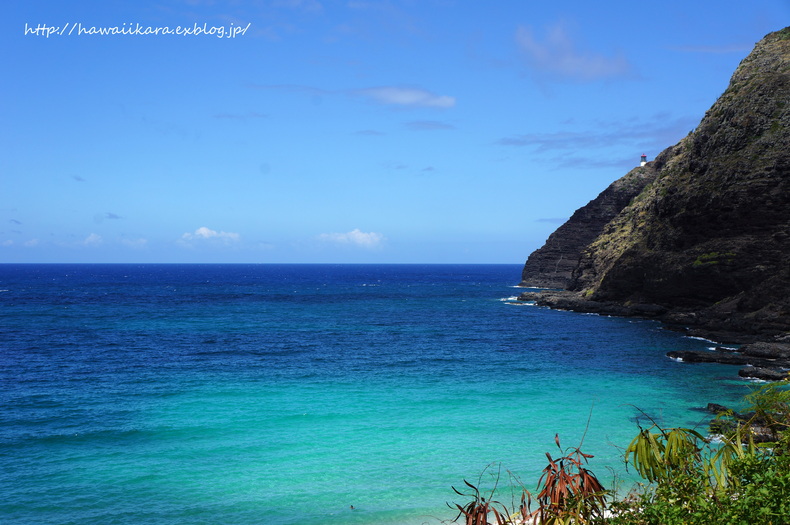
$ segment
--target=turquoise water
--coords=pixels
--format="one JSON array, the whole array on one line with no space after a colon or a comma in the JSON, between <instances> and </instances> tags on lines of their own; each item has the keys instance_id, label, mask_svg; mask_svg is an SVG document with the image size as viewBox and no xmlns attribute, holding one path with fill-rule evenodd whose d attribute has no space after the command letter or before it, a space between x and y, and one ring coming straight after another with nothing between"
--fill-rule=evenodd
<instances>
[{"instance_id":1,"label":"turquoise water","mask_svg":"<svg viewBox=\"0 0 790 525\"><path fill-rule=\"evenodd\" d=\"M592 469L611 484L612 471L622 474L621 451L635 434L641 410L669 425L704 426L708 416L701 409L709 402L732 403L747 391L733 368L717 365L684 365L664 357L670 349L701 349L712 345L665 330L655 322L578 314L513 304L520 265L0 265L0 493L0 522L18 524L195 523L252 524L432 524L455 517L445 502L464 502L451 491L466 480L492 487L491 473L502 463L501 485L508 485L508 470L533 489L558 432L565 446L584 444Z\"/></svg>"}]
</instances>

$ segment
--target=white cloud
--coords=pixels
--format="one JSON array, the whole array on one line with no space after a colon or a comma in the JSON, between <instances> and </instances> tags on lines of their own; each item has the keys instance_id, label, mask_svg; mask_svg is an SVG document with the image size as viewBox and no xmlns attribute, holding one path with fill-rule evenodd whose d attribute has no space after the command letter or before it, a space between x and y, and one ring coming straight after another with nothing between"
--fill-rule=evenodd
<instances>
[{"instance_id":1,"label":"white cloud","mask_svg":"<svg viewBox=\"0 0 790 525\"><path fill-rule=\"evenodd\" d=\"M579 151L614 146L618 147L631 146L637 150L646 149L652 151L659 151L676 142L694 128L696 121L694 117L674 117L665 111L649 116L617 121L596 121L579 130L581 125L571 129L555 132L529 133L505 137L497 141L497 144L507 146L530 147L539 153L554 151Z\"/></svg>"},{"instance_id":2,"label":"white cloud","mask_svg":"<svg viewBox=\"0 0 790 525\"><path fill-rule=\"evenodd\" d=\"M0 246L7 247L11 246L14 244L13 240L6 240L1 243L0 242Z\"/></svg>"},{"instance_id":3,"label":"white cloud","mask_svg":"<svg viewBox=\"0 0 790 525\"><path fill-rule=\"evenodd\" d=\"M34 238L24 242L23 245L26 247L34 247L38 245L40 241L38 239Z\"/></svg>"},{"instance_id":4,"label":"white cloud","mask_svg":"<svg viewBox=\"0 0 790 525\"><path fill-rule=\"evenodd\" d=\"M416 88L408 88L400 87L386 86L357 90L355 93L362 96L370 98L379 103L387 105L392 105L410 107L420 107L449 108L454 106L456 102L456 98L445 95L438 95L428 91Z\"/></svg>"},{"instance_id":5,"label":"white cloud","mask_svg":"<svg viewBox=\"0 0 790 525\"><path fill-rule=\"evenodd\" d=\"M423 89L410 87L386 86L359 89L331 90L310 86L290 84L250 84L249 87L255 89L284 91L291 93L297 93L317 97L341 95L366 98L383 105L406 107L423 107L444 109L454 107L456 103L455 97L444 95L439 95Z\"/></svg>"},{"instance_id":6,"label":"white cloud","mask_svg":"<svg viewBox=\"0 0 790 525\"><path fill-rule=\"evenodd\" d=\"M626 75L632 73L632 67L623 56L608 57L594 52L578 49L575 43L567 31L562 23L549 27L543 40L538 39L530 27L519 27L516 36L516 40L520 49L523 53L529 67L539 76L548 75L555 78L578 81L592 81Z\"/></svg>"},{"instance_id":7,"label":"white cloud","mask_svg":"<svg viewBox=\"0 0 790 525\"><path fill-rule=\"evenodd\" d=\"M381 245L385 238L381 233L373 232L362 232L358 228L346 233L323 233L318 236L319 240L344 245L352 245L367 248L376 248Z\"/></svg>"},{"instance_id":8,"label":"white cloud","mask_svg":"<svg viewBox=\"0 0 790 525\"><path fill-rule=\"evenodd\" d=\"M99 245L104 241L100 235L92 233L82 241L82 245L89 246L97 246Z\"/></svg>"},{"instance_id":9,"label":"white cloud","mask_svg":"<svg viewBox=\"0 0 790 525\"><path fill-rule=\"evenodd\" d=\"M192 233L184 233L181 238L181 241L188 244L191 241L220 241L226 243L236 242L240 240L240 235L236 233L212 230L204 226L197 229Z\"/></svg>"}]
</instances>

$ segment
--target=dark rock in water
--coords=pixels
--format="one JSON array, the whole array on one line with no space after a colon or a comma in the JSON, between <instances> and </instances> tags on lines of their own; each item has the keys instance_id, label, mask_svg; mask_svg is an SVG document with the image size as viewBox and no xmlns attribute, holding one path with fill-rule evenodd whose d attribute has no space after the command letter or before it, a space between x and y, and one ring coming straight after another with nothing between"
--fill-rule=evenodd
<instances>
[{"instance_id":1,"label":"dark rock in water","mask_svg":"<svg viewBox=\"0 0 790 525\"><path fill-rule=\"evenodd\" d=\"M707 403L706 411L717 416L717 418L711 421L709 427L710 432L717 434L725 434L735 430L738 422L742 422L747 419L745 416L741 415L725 406L714 403Z\"/></svg>"},{"instance_id":2,"label":"dark rock in water","mask_svg":"<svg viewBox=\"0 0 790 525\"><path fill-rule=\"evenodd\" d=\"M547 299L570 309L597 310L618 315L643 315L721 335L721 342L755 342L790 332L790 208L790 27L766 36L740 64L726 89L694 131L642 168L636 168L580 210L550 237L545 246L530 255L523 272L524 285L562 287L577 294L577 301L567 297Z\"/></svg>"},{"instance_id":3,"label":"dark rock in water","mask_svg":"<svg viewBox=\"0 0 790 525\"><path fill-rule=\"evenodd\" d=\"M788 372L769 368L751 366L747 366L739 371L739 377L758 379L769 381L781 381L788 378Z\"/></svg>"},{"instance_id":4,"label":"dark rock in water","mask_svg":"<svg viewBox=\"0 0 790 525\"><path fill-rule=\"evenodd\" d=\"M743 346L740 350L744 355L774 359L790 359L790 344L782 343L758 342Z\"/></svg>"},{"instance_id":5,"label":"dark rock in water","mask_svg":"<svg viewBox=\"0 0 790 525\"><path fill-rule=\"evenodd\" d=\"M739 354L725 353L710 351L670 351L666 355L673 359L677 359L689 363L714 363L736 365L746 365L750 364L750 358Z\"/></svg>"},{"instance_id":6,"label":"dark rock in water","mask_svg":"<svg viewBox=\"0 0 790 525\"><path fill-rule=\"evenodd\" d=\"M730 411L730 409L722 405L721 405L714 403L708 403L706 410L709 412L717 415L723 413Z\"/></svg>"},{"instance_id":7,"label":"dark rock in water","mask_svg":"<svg viewBox=\"0 0 790 525\"><path fill-rule=\"evenodd\" d=\"M652 304L635 304L625 305L615 302L604 302L587 300L577 294L562 290L546 290L537 292L523 292L517 300L534 302L540 306L545 306L556 309L570 310L580 312L629 317L633 316L649 318L659 316L667 311L663 306Z\"/></svg>"},{"instance_id":8,"label":"dark rock in water","mask_svg":"<svg viewBox=\"0 0 790 525\"><path fill-rule=\"evenodd\" d=\"M751 431L751 437L755 443L768 443L777 441L779 436L775 430L763 419L756 416L754 412L740 414L724 406L712 403L709 403L707 407L708 411L717 415L717 418L710 422L710 432L718 434L727 434L733 432L741 425L748 425Z\"/></svg>"},{"instance_id":9,"label":"dark rock in water","mask_svg":"<svg viewBox=\"0 0 790 525\"><path fill-rule=\"evenodd\" d=\"M739 377L772 381L781 381L789 378L787 370L790 366L790 358L780 357L784 355L784 345L773 343L757 343L747 345L736 351L729 350L721 351L672 351L667 353L668 357L690 363L714 363L745 366L738 373ZM744 349L752 351L752 355L747 354Z\"/></svg>"},{"instance_id":10,"label":"dark rock in water","mask_svg":"<svg viewBox=\"0 0 790 525\"><path fill-rule=\"evenodd\" d=\"M777 369L790 367L790 360L786 359L772 359L745 355L739 352L702 351L689 350L685 351L671 351L667 353L668 357L691 363L715 363Z\"/></svg>"},{"instance_id":11,"label":"dark rock in water","mask_svg":"<svg viewBox=\"0 0 790 525\"><path fill-rule=\"evenodd\" d=\"M697 337L713 341L726 342L730 344L745 344L754 342L759 340L760 336L756 334L746 334L742 332L734 332L726 330L716 330L690 327L677 324L678 322L673 315L669 314L661 317L663 322L670 323L669 327L675 327L682 326L682 330L687 335L693 337Z\"/></svg>"},{"instance_id":12,"label":"dark rock in water","mask_svg":"<svg viewBox=\"0 0 790 525\"><path fill-rule=\"evenodd\" d=\"M570 310L588 313L602 313L607 309L607 305L599 302L588 301L577 295L566 291L543 291L539 292L525 292L520 295L518 300L523 301L533 301L540 306L546 306L557 309Z\"/></svg>"}]
</instances>

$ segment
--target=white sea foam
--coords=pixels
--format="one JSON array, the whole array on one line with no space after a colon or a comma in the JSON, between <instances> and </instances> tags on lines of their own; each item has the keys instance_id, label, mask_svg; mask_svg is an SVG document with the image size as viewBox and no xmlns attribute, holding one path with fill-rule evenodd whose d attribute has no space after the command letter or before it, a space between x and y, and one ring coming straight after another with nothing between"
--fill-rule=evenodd
<instances>
[{"instance_id":1,"label":"white sea foam","mask_svg":"<svg viewBox=\"0 0 790 525\"><path fill-rule=\"evenodd\" d=\"M692 339L699 340L712 343L716 343L717 342L703 337L695 336L683 336Z\"/></svg>"},{"instance_id":2,"label":"white sea foam","mask_svg":"<svg viewBox=\"0 0 790 525\"><path fill-rule=\"evenodd\" d=\"M756 383L768 383L772 381L770 381L758 378L746 378L749 382ZM751 366L753 365L748 365Z\"/></svg>"}]
</instances>

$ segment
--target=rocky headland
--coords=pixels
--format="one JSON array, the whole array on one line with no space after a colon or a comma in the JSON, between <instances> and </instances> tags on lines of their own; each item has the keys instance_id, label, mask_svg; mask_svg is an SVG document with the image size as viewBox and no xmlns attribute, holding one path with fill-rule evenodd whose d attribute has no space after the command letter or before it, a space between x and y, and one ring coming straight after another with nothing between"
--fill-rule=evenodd
<instances>
[{"instance_id":1,"label":"rocky headland","mask_svg":"<svg viewBox=\"0 0 790 525\"><path fill-rule=\"evenodd\" d=\"M741 375L785 378L790 364L790 27L767 35L739 65L725 91L708 111L695 130L642 167L635 168L578 211L549 237L545 245L530 255L524 267L521 286L552 289L522 293L520 300L554 308L613 315L657 318L673 328L723 343L759 343L731 351L701 352L707 356L671 355L688 362L705 358L749 367Z\"/></svg>"},{"instance_id":2,"label":"rocky headland","mask_svg":"<svg viewBox=\"0 0 790 525\"><path fill-rule=\"evenodd\" d=\"M632 170L627 174L613 183L588 204L575 211L571 218L550 235L543 247L530 255L522 271L522 283L534 287L564 289L573 281L573 272L578 267L582 251L600 235L606 225L614 219L657 175L657 171L651 166L646 165Z\"/></svg>"}]
</instances>

